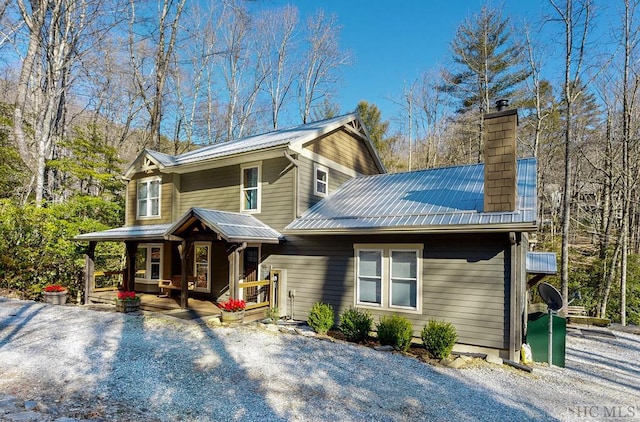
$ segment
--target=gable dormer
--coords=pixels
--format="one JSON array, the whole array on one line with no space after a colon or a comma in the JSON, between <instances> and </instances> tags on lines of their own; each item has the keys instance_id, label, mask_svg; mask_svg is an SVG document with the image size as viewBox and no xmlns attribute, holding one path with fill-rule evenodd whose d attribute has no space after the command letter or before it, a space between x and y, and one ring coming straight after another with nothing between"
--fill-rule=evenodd
<instances>
[{"instance_id":1,"label":"gable dormer","mask_svg":"<svg viewBox=\"0 0 640 422\"><path fill-rule=\"evenodd\" d=\"M126 225L130 226L139 225L164 224L173 221L175 191L174 180L174 175L162 171L166 165L160 157L165 155L152 151L144 150L128 168L124 176L128 179L126 197Z\"/></svg>"}]
</instances>

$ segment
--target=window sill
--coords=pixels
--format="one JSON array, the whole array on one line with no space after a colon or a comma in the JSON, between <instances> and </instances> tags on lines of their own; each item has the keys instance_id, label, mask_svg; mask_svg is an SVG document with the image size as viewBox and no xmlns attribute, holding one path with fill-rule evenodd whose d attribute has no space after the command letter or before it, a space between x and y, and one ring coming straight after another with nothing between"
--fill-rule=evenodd
<instances>
[{"instance_id":1,"label":"window sill","mask_svg":"<svg viewBox=\"0 0 640 422\"><path fill-rule=\"evenodd\" d=\"M390 312L399 313L419 315L422 315L422 311L421 309L401 307L395 306L386 306L371 304L356 303L354 307L358 308L374 310Z\"/></svg>"}]
</instances>

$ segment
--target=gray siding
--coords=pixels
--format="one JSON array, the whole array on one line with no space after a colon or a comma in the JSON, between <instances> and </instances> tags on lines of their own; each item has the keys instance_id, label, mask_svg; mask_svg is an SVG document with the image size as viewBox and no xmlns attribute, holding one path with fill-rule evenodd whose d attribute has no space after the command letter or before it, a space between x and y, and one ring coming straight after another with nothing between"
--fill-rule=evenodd
<instances>
[{"instance_id":1,"label":"gray siding","mask_svg":"<svg viewBox=\"0 0 640 422\"><path fill-rule=\"evenodd\" d=\"M335 236L299 237L287 236L288 242L285 247L263 246L264 265L287 270L287 288L296 290L294 313L295 319L306 319L308 311L316 301L331 303L336 311L336 317L354 303L354 243L424 243L422 314L403 314L414 324L414 334L418 337L420 331L430 318L443 319L453 323L458 331L458 342L477 346L503 349L507 347L508 334L509 282L508 238L506 234L488 235L457 235L441 236L437 235L377 236ZM376 323L379 317L395 312L372 310Z\"/></svg>"},{"instance_id":2,"label":"gray siding","mask_svg":"<svg viewBox=\"0 0 640 422\"><path fill-rule=\"evenodd\" d=\"M234 165L225 167L201 171L182 175L180 186L181 190L178 217L192 207L199 207L224 211L240 212L240 179L241 165ZM277 230L281 230L293 219L293 177L294 171L290 168L285 171L290 164L286 157L262 160L261 177L261 212L254 214L257 218Z\"/></svg>"},{"instance_id":3,"label":"gray siding","mask_svg":"<svg viewBox=\"0 0 640 422\"><path fill-rule=\"evenodd\" d=\"M305 144L304 148L315 153L328 158L333 161L352 169L355 169L358 173L367 175L376 174L380 172L376 164L376 161L367 147L364 140L355 136L344 127L325 136Z\"/></svg>"},{"instance_id":4,"label":"gray siding","mask_svg":"<svg viewBox=\"0 0 640 422\"><path fill-rule=\"evenodd\" d=\"M147 225L168 223L172 222L172 206L174 199L174 194L173 175L169 174L162 174L157 170L150 173L139 173L133 176L127 185L126 194L126 225ZM137 184L139 180L156 176L161 176L160 211L160 218L147 218L137 219Z\"/></svg>"},{"instance_id":5,"label":"gray siding","mask_svg":"<svg viewBox=\"0 0 640 422\"><path fill-rule=\"evenodd\" d=\"M240 205L240 165L224 167L185 174L181 175L180 209L177 215L181 215L192 207L199 207L218 210L235 212L239 211Z\"/></svg>"},{"instance_id":6,"label":"gray siding","mask_svg":"<svg viewBox=\"0 0 640 422\"><path fill-rule=\"evenodd\" d=\"M315 181L314 166L314 161L303 157L298 158L299 165L298 170L299 176L299 184L298 188L299 196L299 213L301 214L324 198L314 194L314 185ZM324 166L329 170L329 195L341 185L352 177L328 166Z\"/></svg>"}]
</instances>

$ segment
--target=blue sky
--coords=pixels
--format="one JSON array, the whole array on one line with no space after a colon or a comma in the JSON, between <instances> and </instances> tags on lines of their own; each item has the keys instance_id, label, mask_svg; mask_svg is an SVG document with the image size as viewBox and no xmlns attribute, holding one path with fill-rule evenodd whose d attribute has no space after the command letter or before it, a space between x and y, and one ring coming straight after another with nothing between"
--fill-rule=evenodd
<instances>
[{"instance_id":1,"label":"blue sky","mask_svg":"<svg viewBox=\"0 0 640 422\"><path fill-rule=\"evenodd\" d=\"M291 3L298 7L302 20L322 8L327 14L336 14L342 28L340 42L342 48L351 51L353 64L343 70L341 85L335 102L340 103L341 113L353 110L361 99L377 105L382 111L384 121L393 119L398 107L392 101L401 95L404 83L409 84L423 72L446 64L451 57L449 46L460 23L467 17L479 12L486 1L474 0L394 0L301 0L297 1L267 0L264 5L280 6ZM513 24L521 25L525 18L536 21L542 12L549 8L547 0L512 0L504 3L493 2L489 5L502 7L505 16L511 15Z\"/></svg>"}]
</instances>

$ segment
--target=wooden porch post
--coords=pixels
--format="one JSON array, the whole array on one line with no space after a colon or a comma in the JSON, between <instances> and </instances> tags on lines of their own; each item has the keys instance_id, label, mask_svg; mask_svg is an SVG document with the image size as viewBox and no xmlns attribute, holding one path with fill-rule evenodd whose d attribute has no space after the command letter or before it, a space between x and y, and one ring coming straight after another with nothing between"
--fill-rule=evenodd
<instances>
[{"instance_id":1,"label":"wooden porch post","mask_svg":"<svg viewBox=\"0 0 640 422\"><path fill-rule=\"evenodd\" d=\"M135 291L135 276L136 272L135 265L138 242L125 241L126 249L126 267L125 272L123 275L123 282L125 290L131 291Z\"/></svg>"},{"instance_id":2,"label":"wooden porch post","mask_svg":"<svg viewBox=\"0 0 640 422\"><path fill-rule=\"evenodd\" d=\"M193 243L185 240L184 239L179 249L181 260L181 288L180 307L184 309L188 309L188 268L189 254Z\"/></svg>"},{"instance_id":3,"label":"wooden porch post","mask_svg":"<svg viewBox=\"0 0 640 422\"><path fill-rule=\"evenodd\" d=\"M95 265L95 250L97 242L91 240L85 254L84 282L84 304L87 304L89 301L89 295L93 292L95 285L94 279Z\"/></svg>"}]
</instances>

